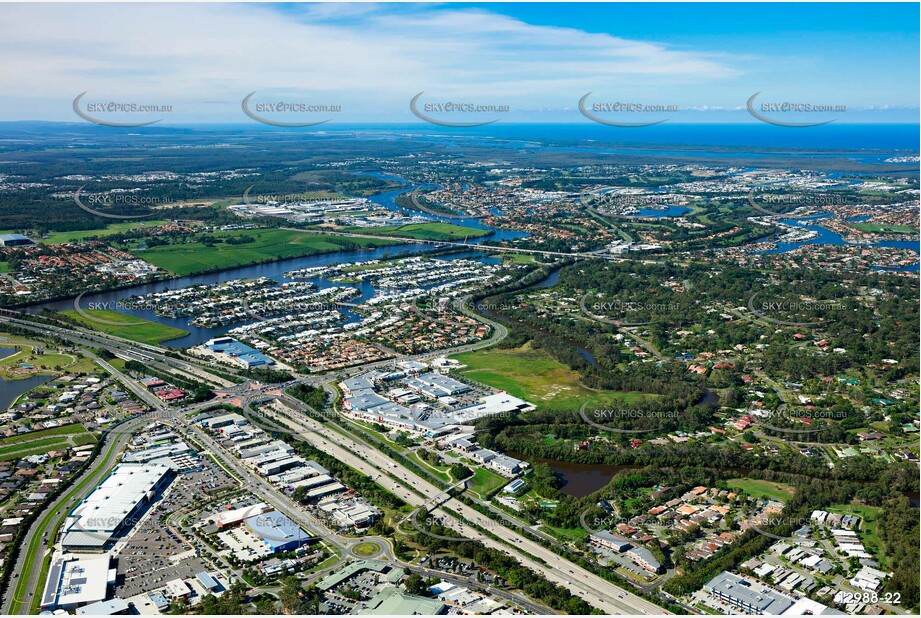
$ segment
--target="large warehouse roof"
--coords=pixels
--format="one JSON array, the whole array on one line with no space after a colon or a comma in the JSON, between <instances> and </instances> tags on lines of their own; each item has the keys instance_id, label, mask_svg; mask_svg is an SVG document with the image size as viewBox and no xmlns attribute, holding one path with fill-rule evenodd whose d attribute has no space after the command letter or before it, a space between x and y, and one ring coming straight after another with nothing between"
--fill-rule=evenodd
<instances>
[{"instance_id":1,"label":"large warehouse roof","mask_svg":"<svg viewBox=\"0 0 921 618\"><path fill-rule=\"evenodd\" d=\"M90 539L85 537L93 537L97 542L92 545L104 544L119 528L128 523L126 520L135 513L138 507L150 500L159 484L171 471L170 466L160 463L150 463L142 464L122 463L115 467L107 478L86 498L72 511L65 524L66 533L63 542L63 546L84 547Z\"/></svg>"}]
</instances>

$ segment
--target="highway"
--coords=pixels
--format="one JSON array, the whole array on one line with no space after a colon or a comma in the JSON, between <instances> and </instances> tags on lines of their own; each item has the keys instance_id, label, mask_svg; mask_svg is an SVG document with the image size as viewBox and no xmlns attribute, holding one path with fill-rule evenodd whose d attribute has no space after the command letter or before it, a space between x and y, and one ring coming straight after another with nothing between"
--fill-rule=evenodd
<instances>
[{"instance_id":1,"label":"highway","mask_svg":"<svg viewBox=\"0 0 921 618\"><path fill-rule=\"evenodd\" d=\"M659 607L572 563L553 551L506 526L502 521L514 519L498 513L486 515L453 498L449 497L431 511L462 535L510 556L523 565L565 588L591 605L609 614L643 614L666 613ZM317 448L338 458L357 470L375 477L376 482L413 506L422 507L443 495L443 491L357 438L336 432L307 416L308 407L285 394L275 395L286 415L296 415L294 420L279 414L275 420L295 429L297 434ZM245 466L199 428L188 424L183 416L189 412L208 407L215 402L204 402L179 409L169 409L143 388L101 359L93 358L154 409L158 420L177 423L187 429L252 490L261 495L315 536L324 538L345 556L361 540L342 537L331 532L298 504ZM140 346L143 355L171 367L198 374L208 370L197 362L174 358L135 343L105 334L70 330L18 319L4 312L0 318L23 328L51 333L76 344L90 345L131 354ZM247 410L254 398L266 398L266 392L281 389L280 385L260 385L248 381L233 385L224 381L226 395L240 395ZM363 372L395 362L389 360L308 377L300 376L294 381L329 387L328 382L331 378ZM487 340L447 351L451 354L492 345L507 335L505 327L470 311L469 307L462 307L465 313L490 324L494 330ZM150 416L134 419L124 433L118 432L107 449L108 457L123 446L135 423L150 422ZM36 560L28 581L21 587L26 593L36 590L36 580L41 570L41 560ZM446 353L441 351L406 357L424 359ZM464 521L457 520L447 509L459 514Z\"/></svg>"},{"instance_id":2,"label":"highway","mask_svg":"<svg viewBox=\"0 0 921 618\"><path fill-rule=\"evenodd\" d=\"M245 466L233 455L229 453L215 440L197 426L190 426L196 439L206 446L211 454L218 458L240 478L247 489L262 498L315 536L336 547L342 558L335 564L323 570L322 574L313 574L309 579L314 582L345 564L346 556L353 556L352 550L356 545L370 541L374 542L382 548L384 557L391 562L404 568L444 579L446 574L428 569L421 569L398 560L393 554L389 539L377 537L365 537L357 538L341 536L331 531L299 504L259 475ZM520 595L503 591L490 590L492 594L503 593L500 597L513 603L530 609L536 613L547 613L548 609ZM488 588L472 580L463 580L463 585L480 589Z\"/></svg>"},{"instance_id":3,"label":"highway","mask_svg":"<svg viewBox=\"0 0 921 618\"><path fill-rule=\"evenodd\" d=\"M210 371L218 368L201 361L184 356L180 359L165 354L163 349L100 332L78 327L70 327L66 328L47 323L22 319L20 313L9 310L0 309L0 322L5 322L20 328L33 331L40 335L53 335L76 346L107 349L114 353L122 353L143 362L150 359L199 377L220 387L229 387L235 384L219 376L213 375ZM218 369L223 373L236 374L238 370L223 366Z\"/></svg>"},{"instance_id":4,"label":"highway","mask_svg":"<svg viewBox=\"0 0 921 618\"><path fill-rule=\"evenodd\" d=\"M564 587L593 606L609 614L644 614L667 613L661 608L572 563L559 555L461 502L455 499L448 499L432 512L466 538L479 540L485 545L515 558L518 562ZM420 507L439 496L443 491L378 451L330 429L307 415L309 409L303 404L284 395L280 398L282 409L277 402L263 409L264 413L295 430L295 435L362 472L375 478L376 482L413 506ZM493 536L487 536L475 528L457 520L446 509L456 512L464 519L489 532ZM491 537L509 540L504 542Z\"/></svg>"}]
</instances>

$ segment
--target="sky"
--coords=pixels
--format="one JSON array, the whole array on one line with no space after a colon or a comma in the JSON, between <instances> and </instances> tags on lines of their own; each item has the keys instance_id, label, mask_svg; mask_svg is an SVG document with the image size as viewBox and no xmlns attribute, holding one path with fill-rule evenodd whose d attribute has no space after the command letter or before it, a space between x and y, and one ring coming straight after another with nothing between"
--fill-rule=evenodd
<instances>
[{"instance_id":1,"label":"sky","mask_svg":"<svg viewBox=\"0 0 921 618\"><path fill-rule=\"evenodd\" d=\"M251 4L0 4L0 121L29 120L84 122L73 110L76 95L87 92L77 105L91 117L113 122L160 121L165 124L255 122L241 110L241 100L254 91L247 108L260 118L278 122L422 122L409 106L413 97L422 92L415 109L426 117L447 122L592 122L578 107L612 122L759 122L746 109L750 96L760 93L751 105L765 117L785 122L919 122L919 4L910 3L735 4L731 3L611 4L281 4ZM125 113L108 111L108 102L165 106L170 109ZM267 102L324 106L325 110L279 113L264 106ZM439 102L495 106L489 111L444 112ZM796 113L763 104L818 104L835 109ZM606 103L657 106L649 111L613 111Z\"/></svg>"}]
</instances>

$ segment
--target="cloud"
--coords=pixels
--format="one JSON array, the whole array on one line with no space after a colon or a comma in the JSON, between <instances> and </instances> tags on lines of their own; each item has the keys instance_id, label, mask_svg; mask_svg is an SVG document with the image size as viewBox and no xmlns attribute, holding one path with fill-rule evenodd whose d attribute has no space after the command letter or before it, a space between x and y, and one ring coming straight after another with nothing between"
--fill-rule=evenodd
<instances>
[{"instance_id":1,"label":"cloud","mask_svg":"<svg viewBox=\"0 0 921 618\"><path fill-rule=\"evenodd\" d=\"M371 114L405 116L409 97L422 90L443 96L480 97L526 107L569 107L588 90L647 88L664 78L674 85L721 81L739 74L729 57L568 28L535 25L487 10L455 7L326 4L289 7L236 4L66 4L46 5L0 4L0 80L4 85L0 108L4 119L44 117L72 121L69 104L78 93L89 90L89 97L130 99L138 103L173 103L176 121L239 120L239 100L250 91L292 94L307 101L342 105L344 110L366 110ZM228 103L227 111L220 110L219 100Z\"/></svg>"}]
</instances>

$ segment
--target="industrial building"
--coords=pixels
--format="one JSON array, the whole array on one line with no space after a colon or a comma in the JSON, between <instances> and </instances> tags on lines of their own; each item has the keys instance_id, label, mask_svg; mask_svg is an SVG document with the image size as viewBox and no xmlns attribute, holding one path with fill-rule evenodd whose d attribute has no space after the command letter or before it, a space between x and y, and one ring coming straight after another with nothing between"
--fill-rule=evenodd
<instances>
[{"instance_id":1,"label":"industrial building","mask_svg":"<svg viewBox=\"0 0 921 618\"><path fill-rule=\"evenodd\" d=\"M776 591L758 582L754 582L735 574L723 571L705 585L704 590L712 597L728 603L734 607L753 614L762 614L779 615L783 613L794 603L793 599Z\"/></svg>"},{"instance_id":2,"label":"industrial building","mask_svg":"<svg viewBox=\"0 0 921 618\"><path fill-rule=\"evenodd\" d=\"M125 529L130 528L153 500L158 491L165 487L174 476L171 466L161 463L121 463L115 467L106 479L86 498L76 506L65 521L62 545L64 549L72 551L103 551L106 545Z\"/></svg>"},{"instance_id":3,"label":"industrial building","mask_svg":"<svg viewBox=\"0 0 921 618\"><path fill-rule=\"evenodd\" d=\"M6 247L23 246L33 245L36 243L24 235L16 233L12 233L10 234L0 234L0 246Z\"/></svg>"},{"instance_id":4,"label":"industrial building","mask_svg":"<svg viewBox=\"0 0 921 618\"><path fill-rule=\"evenodd\" d=\"M512 477L518 474L528 467L527 463L503 454L498 454L490 460L487 465L505 477Z\"/></svg>"},{"instance_id":5,"label":"industrial building","mask_svg":"<svg viewBox=\"0 0 921 618\"><path fill-rule=\"evenodd\" d=\"M208 340L205 345L211 352L217 355L222 355L234 363L242 366L247 369L255 367L267 367L275 364L274 360L254 349L230 337L223 337Z\"/></svg>"},{"instance_id":6,"label":"industrial building","mask_svg":"<svg viewBox=\"0 0 921 618\"><path fill-rule=\"evenodd\" d=\"M346 491L346 487L341 483L335 482L333 483L329 483L319 487L316 487L307 491L304 496L304 500L308 502L321 499L330 496Z\"/></svg>"},{"instance_id":7,"label":"industrial building","mask_svg":"<svg viewBox=\"0 0 921 618\"><path fill-rule=\"evenodd\" d=\"M40 607L44 610L64 609L71 610L103 601L108 597L108 586L115 583L117 569L111 569L109 556L80 557L68 554L56 554L52 559Z\"/></svg>"}]
</instances>

